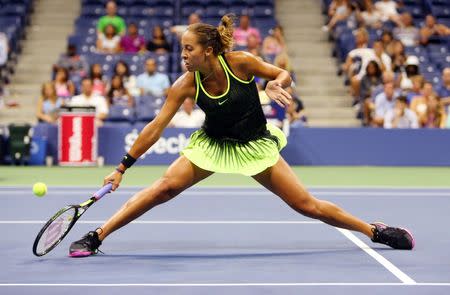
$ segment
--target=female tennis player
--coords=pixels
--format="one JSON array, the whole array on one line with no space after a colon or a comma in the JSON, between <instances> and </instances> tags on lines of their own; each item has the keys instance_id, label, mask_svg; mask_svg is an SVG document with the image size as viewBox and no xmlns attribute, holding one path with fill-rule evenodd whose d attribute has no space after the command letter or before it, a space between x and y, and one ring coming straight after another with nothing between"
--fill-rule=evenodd
<instances>
[{"instance_id":1,"label":"female tennis player","mask_svg":"<svg viewBox=\"0 0 450 295\"><path fill-rule=\"evenodd\" d=\"M201 23L190 25L182 37L182 59L188 71L184 74L171 86L165 103L156 118L146 125L129 151L115 170L104 179L104 183L113 182L113 190L117 189L126 170L159 139L163 131L186 98L194 97L196 102L206 115L204 126L192 134L188 146L181 152L181 156L170 166L163 176L152 185L135 194L101 227L88 233L70 246L70 256L77 257L87 256L97 253L99 247L108 235L135 219L155 206L170 200L186 189L216 172L223 173L238 173L250 176L278 196L296 211L306 216L317 219L333 226L360 232L366 235L374 242L382 243L398 249L412 249L414 245L414 238L406 229L389 227L381 223L368 224L344 211L332 203L314 198L298 180L294 172L278 152L288 143L283 133L275 127L267 124L259 99L254 76L262 77L269 81L265 89L268 96L281 106L288 106L293 98L283 89L292 83L288 72L263 61L246 52L229 52L232 47L233 19L229 14L221 19L221 24L217 27Z\"/></svg>"}]
</instances>

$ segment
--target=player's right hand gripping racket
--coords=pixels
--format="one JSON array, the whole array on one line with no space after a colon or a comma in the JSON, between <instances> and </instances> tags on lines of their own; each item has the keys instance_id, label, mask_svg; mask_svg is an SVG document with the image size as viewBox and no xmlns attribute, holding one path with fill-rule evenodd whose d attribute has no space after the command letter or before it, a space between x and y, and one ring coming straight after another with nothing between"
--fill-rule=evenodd
<instances>
[{"instance_id":1,"label":"player's right hand gripping racket","mask_svg":"<svg viewBox=\"0 0 450 295\"><path fill-rule=\"evenodd\" d=\"M110 192L112 188L112 184L108 183L94 194L90 199L78 205L69 205L59 210L43 227L38 234L33 245L33 253L37 256L42 256L48 253L60 243L68 233L77 221L91 205L100 199L105 195Z\"/></svg>"}]
</instances>

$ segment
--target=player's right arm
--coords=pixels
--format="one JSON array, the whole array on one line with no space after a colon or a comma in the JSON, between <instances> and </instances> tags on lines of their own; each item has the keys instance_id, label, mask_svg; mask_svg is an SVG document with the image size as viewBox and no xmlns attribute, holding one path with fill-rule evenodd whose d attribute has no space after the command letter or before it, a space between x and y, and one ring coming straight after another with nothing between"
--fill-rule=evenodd
<instances>
[{"instance_id":1,"label":"player's right arm","mask_svg":"<svg viewBox=\"0 0 450 295\"><path fill-rule=\"evenodd\" d=\"M194 73L186 73L178 79L169 90L166 100L157 116L143 128L138 137L130 149L128 154L135 159L137 159L149 149L160 137L162 133L167 126L186 98L195 96L195 92ZM116 170L104 178L104 183L113 182L113 191L117 188L122 178L122 173ZM118 170L124 171L128 168L121 163L118 167Z\"/></svg>"}]
</instances>

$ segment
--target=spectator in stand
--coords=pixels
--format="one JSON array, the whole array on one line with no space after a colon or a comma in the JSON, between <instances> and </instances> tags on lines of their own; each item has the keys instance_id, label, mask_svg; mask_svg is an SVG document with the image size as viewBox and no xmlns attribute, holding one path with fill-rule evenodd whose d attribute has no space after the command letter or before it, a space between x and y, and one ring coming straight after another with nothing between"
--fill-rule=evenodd
<instances>
[{"instance_id":1,"label":"spectator in stand","mask_svg":"<svg viewBox=\"0 0 450 295\"><path fill-rule=\"evenodd\" d=\"M391 58L392 59L393 54L394 56L394 51L395 41L393 37L392 32L387 30L384 30L381 35L380 39L383 45L384 49L384 50ZM403 64L404 60L402 63Z\"/></svg>"},{"instance_id":2,"label":"spectator in stand","mask_svg":"<svg viewBox=\"0 0 450 295\"><path fill-rule=\"evenodd\" d=\"M205 115L203 111L195 108L195 102L193 98L189 97L183 101L181 110L177 112L169 123L169 127L184 128L197 128L201 127L205 119Z\"/></svg>"},{"instance_id":3,"label":"spectator in stand","mask_svg":"<svg viewBox=\"0 0 450 295\"><path fill-rule=\"evenodd\" d=\"M182 34L186 31L189 25L202 22L200 17L199 14L195 13L191 13L188 18L188 20L187 25L176 25L171 27L170 30L173 33L180 39Z\"/></svg>"},{"instance_id":4,"label":"spectator in stand","mask_svg":"<svg viewBox=\"0 0 450 295\"><path fill-rule=\"evenodd\" d=\"M422 91L425 81L424 77L421 75L416 75L411 78L412 82L412 88L408 91L407 92L406 96L408 103L409 105L415 97L420 96L422 95Z\"/></svg>"},{"instance_id":5,"label":"spectator in stand","mask_svg":"<svg viewBox=\"0 0 450 295\"><path fill-rule=\"evenodd\" d=\"M59 108L64 104L63 99L57 96L55 87L52 82L47 82L42 85L41 91L41 95L38 101L36 113L39 122L44 122L54 124L57 122Z\"/></svg>"},{"instance_id":6,"label":"spectator in stand","mask_svg":"<svg viewBox=\"0 0 450 295\"><path fill-rule=\"evenodd\" d=\"M450 104L450 67L447 67L443 69L442 74L442 84L441 84L436 87L436 91L440 97L443 105L446 106Z\"/></svg>"},{"instance_id":7,"label":"spectator in stand","mask_svg":"<svg viewBox=\"0 0 450 295\"><path fill-rule=\"evenodd\" d=\"M334 27L338 22L346 20L350 15L351 13L350 4L349 0L333 0L330 4L328 11L328 16L329 20L328 24L322 27L322 30L326 32L333 30Z\"/></svg>"},{"instance_id":8,"label":"spectator in stand","mask_svg":"<svg viewBox=\"0 0 450 295\"><path fill-rule=\"evenodd\" d=\"M273 56L277 55L286 50L286 45L282 26L278 25L272 29L272 33L269 36L265 37L263 41L262 52L264 56Z\"/></svg>"},{"instance_id":9,"label":"spectator in stand","mask_svg":"<svg viewBox=\"0 0 450 295\"><path fill-rule=\"evenodd\" d=\"M113 25L110 24L105 27L104 33L100 33L98 36L97 42L96 44L97 48L97 52L101 53L110 54L115 54L120 52L120 44L121 38L118 34L117 36L115 28Z\"/></svg>"},{"instance_id":10,"label":"spectator in stand","mask_svg":"<svg viewBox=\"0 0 450 295\"><path fill-rule=\"evenodd\" d=\"M121 37L120 44L120 48L122 52L127 53L133 53L144 52L145 50L145 40L143 36L139 35L138 34L138 28L136 24L135 23L131 23L128 27L128 34L124 36Z\"/></svg>"},{"instance_id":11,"label":"spectator in stand","mask_svg":"<svg viewBox=\"0 0 450 295\"><path fill-rule=\"evenodd\" d=\"M384 128L390 129L395 128L415 128L413 129L419 128L418 120L416 114L408 108L407 98L403 96L399 96L396 100L394 108L387 111L384 118Z\"/></svg>"},{"instance_id":12,"label":"spectator in stand","mask_svg":"<svg viewBox=\"0 0 450 295\"><path fill-rule=\"evenodd\" d=\"M258 57L262 60L266 60L265 59L262 52L260 44L256 35L252 34L249 34L247 38L247 47L245 51L249 52L254 55Z\"/></svg>"},{"instance_id":13,"label":"spectator in stand","mask_svg":"<svg viewBox=\"0 0 450 295\"><path fill-rule=\"evenodd\" d=\"M167 53L171 51L171 47L169 43L166 39L166 37L161 26L157 25L153 27L152 34L152 39L148 41L146 47L148 51L158 53Z\"/></svg>"},{"instance_id":14,"label":"spectator in stand","mask_svg":"<svg viewBox=\"0 0 450 295\"><path fill-rule=\"evenodd\" d=\"M424 24L420 30L420 43L423 45L427 45L432 37L442 37L449 36L450 34L450 28L445 25L436 23L436 20L433 15L430 14L426 16Z\"/></svg>"},{"instance_id":15,"label":"spectator in stand","mask_svg":"<svg viewBox=\"0 0 450 295\"><path fill-rule=\"evenodd\" d=\"M393 44L393 51L390 55L392 63L392 70L396 73L400 73L403 69L407 59L405 51L405 48L402 42L394 39Z\"/></svg>"},{"instance_id":16,"label":"spectator in stand","mask_svg":"<svg viewBox=\"0 0 450 295\"><path fill-rule=\"evenodd\" d=\"M92 90L94 94L94 95L103 96L105 95L106 87L107 83L104 77L102 67L100 64L95 64L91 65L89 78L92 80Z\"/></svg>"},{"instance_id":17,"label":"spectator in stand","mask_svg":"<svg viewBox=\"0 0 450 295\"><path fill-rule=\"evenodd\" d=\"M376 61L370 61L366 68L366 73L361 80L360 89L359 93L356 93L359 98L359 102L363 105L364 101L371 98L372 93L375 88L383 84L382 77L382 72L379 65Z\"/></svg>"},{"instance_id":18,"label":"spectator in stand","mask_svg":"<svg viewBox=\"0 0 450 295\"><path fill-rule=\"evenodd\" d=\"M413 85L411 78L415 76L420 74L419 69L419 60L416 56L410 55L412 56L408 56L404 66L400 71L400 75L398 76L397 83L401 89L405 90L409 90L412 89Z\"/></svg>"},{"instance_id":19,"label":"spectator in stand","mask_svg":"<svg viewBox=\"0 0 450 295\"><path fill-rule=\"evenodd\" d=\"M93 91L93 85L92 80L88 78L84 78L82 81L82 94L73 97L70 103L71 106L79 106L84 107L91 106L96 108L96 123L100 126L102 125L103 121L107 116L109 112L108 106L107 102L103 96L96 95Z\"/></svg>"},{"instance_id":20,"label":"spectator in stand","mask_svg":"<svg viewBox=\"0 0 450 295\"><path fill-rule=\"evenodd\" d=\"M434 91L433 86L431 82L425 82L422 89L422 94L419 96L415 96L412 100L410 104L410 108L414 111L422 124L427 121L427 111L428 103L430 100L432 95L433 96L437 96L437 95Z\"/></svg>"},{"instance_id":21,"label":"spectator in stand","mask_svg":"<svg viewBox=\"0 0 450 295\"><path fill-rule=\"evenodd\" d=\"M375 3L375 7L381 15L381 21L384 22L391 21L400 26L401 24L400 18L397 9L397 4L395 1L391 0L383 0Z\"/></svg>"},{"instance_id":22,"label":"spectator in stand","mask_svg":"<svg viewBox=\"0 0 450 295\"><path fill-rule=\"evenodd\" d=\"M77 54L77 49L75 44L69 44L66 52L60 56L58 61L54 67L54 72L56 72L58 68L65 68L68 70L71 77L75 75L79 77L84 77L88 74L89 66L87 61L85 57L81 55Z\"/></svg>"},{"instance_id":23,"label":"spectator in stand","mask_svg":"<svg viewBox=\"0 0 450 295\"><path fill-rule=\"evenodd\" d=\"M124 61L120 60L116 64L114 68L114 75L117 75L121 77L125 87L130 95L134 97L140 95L140 90L137 86L137 81L136 76L130 74L129 68L128 64Z\"/></svg>"},{"instance_id":24,"label":"spectator in stand","mask_svg":"<svg viewBox=\"0 0 450 295\"><path fill-rule=\"evenodd\" d=\"M358 8L356 11L356 16L360 26L364 26L375 29L379 29L381 28L383 24L381 20L381 14L376 8L374 5L372 0L364 0L363 5L364 10L362 11L361 12Z\"/></svg>"},{"instance_id":25,"label":"spectator in stand","mask_svg":"<svg viewBox=\"0 0 450 295\"><path fill-rule=\"evenodd\" d=\"M374 115L371 121L371 126L376 127L382 127L384 124L384 119L387 112L394 109L396 99L400 94L395 90L394 83L390 82L384 85L384 92L383 92L376 96L375 100L374 111Z\"/></svg>"},{"instance_id":26,"label":"spectator in stand","mask_svg":"<svg viewBox=\"0 0 450 295\"><path fill-rule=\"evenodd\" d=\"M377 62L380 68L381 72L391 69L391 59L384 51L383 45L381 41L374 41L373 48L364 48L353 50L348 54L351 59L358 58L361 60L360 68L358 73L354 74L351 71L349 74L354 76L350 76L350 83L352 94L355 98L359 97L361 79L363 78L366 73L367 66L371 60ZM357 99L353 102L356 103Z\"/></svg>"},{"instance_id":27,"label":"spectator in stand","mask_svg":"<svg viewBox=\"0 0 450 295\"><path fill-rule=\"evenodd\" d=\"M157 64L154 58L150 58L146 60L146 72L141 74L137 78L137 87L141 89L141 95L151 95L157 97L165 97L170 86L170 82L168 76L163 73L159 73L156 71L157 67Z\"/></svg>"},{"instance_id":28,"label":"spectator in stand","mask_svg":"<svg viewBox=\"0 0 450 295\"><path fill-rule=\"evenodd\" d=\"M345 63L341 66L341 70L349 77L351 77L356 74L358 66L356 64L354 58L362 56L365 53L367 53L367 46L368 48L369 35L366 29L360 28L354 32L356 47L348 53Z\"/></svg>"},{"instance_id":29,"label":"spectator in stand","mask_svg":"<svg viewBox=\"0 0 450 295\"><path fill-rule=\"evenodd\" d=\"M111 79L111 84L108 89L106 97L109 104L110 105L117 105L129 107L133 107L134 103L133 97L130 95L125 87L121 76L117 75L114 75Z\"/></svg>"},{"instance_id":30,"label":"spectator in stand","mask_svg":"<svg viewBox=\"0 0 450 295\"><path fill-rule=\"evenodd\" d=\"M114 26L116 32L121 36L125 34L126 32L126 25L124 19L121 17L116 15L117 11L117 6L115 2L116 1L108 1L106 4L106 9L107 15L101 17L98 22L97 25L97 35L100 35L101 33L105 33L105 30L108 24L109 26L110 24Z\"/></svg>"},{"instance_id":31,"label":"spectator in stand","mask_svg":"<svg viewBox=\"0 0 450 295\"><path fill-rule=\"evenodd\" d=\"M445 110L438 96L433 94L433 95L429 96L427 103L427 110L425 115L420 122L421 127L426 128L445 128L446 123L447 119Z\"/></svg>"},{"instance_id":32,"label":"spectator in stand","mask_svg":"<svg viewBox=\"0 0 450 295\"><path fill-rule=\"evenodd\" d=\"M290 127L292 128L303 127L307 126L307 118L303 103L298 97L294 96L293 95L293 99L291 103L287 108L286 112L286 116L289 122Z\"/></svg>"},{"instance_id":33,"label":"spectator in stand","mask_svg":"<svg viewBox=\"0 0 450 295\"><path fill-rule=\"evenodd\" d=\"M58 97L60 97L64 99L69 98L73 96L75 92L75 87L72 81L69 80L69 73L67 69L65 68L58 68L55 75L54 84L56 91L57 98Z\"/></svg>"},{"instance_id":34,"label":"spectator in stand","mask_svg":"<svg viewBox=\"0 0 450 295\"><path fill-rule=\"evenodd\" d=\"M10 51L8 38L6 34L5 33L0 31L0 68L6 65L7 59L8 61L8 56Z\"/></svg>"},{"instance_id":35,"label":"spectator in stand","mask_svg":"<svg viewBox=\"0 0 450 295\"><path fill-rule=\"evenodd\" d=\"M250 26L250 17L247 15L241 15L240 20L239 27L234 30L233 34L234 42L235 40L235 45L243 47L247 47L247 39L250 34L252 34L256 36L258 40L258 43L261 43L261 38L260 33L258 29Z\"/></svg>"},{"instance_id":36,"label":"spectator in stand","mask_svg":"<svg viewBox=\"0 0 450 295\"><path fill-rule=\"evenodd\" d=\"M374 111L375 107L375 103L376 97L380 94L384 92L385 85L389 83L393 83L393 85L395 81L395 77L393 72L389 71L386 71L382 73L382 84L376 86L371 89L371 94L370 98L363 100L362 119L363 126L370 126L371 124Z\"/></svg>"},{"instance_id":37,"label":"spectator in stand","mask_svg":"<svg viewBox=\"0 0 450 295\"><path fill-rule=\"evenodd\" d=\"M407 12L401 14L400 18L401 24L401 26L394 28L393 34L394 34L395 39L396 39L402 42L406 47L410 47L415 46L419 43L419 29L414 26L413 19L411 14Z\"/></svg>"}]
</instances>

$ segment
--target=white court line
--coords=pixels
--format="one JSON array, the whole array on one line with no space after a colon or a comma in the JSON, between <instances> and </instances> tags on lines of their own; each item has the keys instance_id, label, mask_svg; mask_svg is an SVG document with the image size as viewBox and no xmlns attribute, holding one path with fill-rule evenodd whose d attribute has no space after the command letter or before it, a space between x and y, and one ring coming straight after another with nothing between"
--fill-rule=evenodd
<instances>
[{"instance_id":1,"label":"white court line","mask_svg":"<svg viewBox=\"0 0 450 295\"><path fill-rule=\"evenodd\" d=\"M296 287L309 286L387 286L397 286L401 287L414 286L450 286L450 283L416 283L412 284L404 283L351 283L353 282L345 283L317 283L311 282L313 283L109 283L98 283L94 284L84 283L10 283L0 283L0 287L265 287L287 287L292 286Z\"/></svg>"},{"instance_id":2,"label":"white court line","mask_svg":"<svg viewBox=\"0 0 450 295\"><path fill-rule=\"evenodd\" d=\"M169 220L165 221L164 220L160 221L142 221L137 220L129 223L136 224L322 224L322 221L173 221ZM0 220L0 224L42 224L48 222L43 220ZM79 224L94 224L103 223L106 221L99 220L95 220L85 221L81 220L76 222Z\"/></svg>"},{"instance_id":3,"label":"white court line","mask_svg":"<svg viewBox=\"0 0 450 295\"><path fill-rule=\"evenodd\" d=\"M414 280L403 272L393 264L381 255L371 248L356 236L348 230L344 229L336 228L340 232L368 254L382 265L393 274L400 280L405 284L418 284Z\"/></svg>"},{"instance_id":4,"label":"white court line","mask_svg":"<svg viewBox=\"0 0 450 295\"><path fill-rule=\"evenodd\" d=\"M404 192L386 191L382 192L364 191L324 191L316 192L312 191L312 194L316 195L335 196L358 196L366 197L370 196L385 197L397 196L412 197L416 196L425 197L435 196L450 197L450 192ZM273 195L273 193L269 191L244 191L234 190L232 191L185 191L180 194L183 195L206 196L228 196L232 194L242 196L269 195ZM52 190L46 195L51 196L56 194L71 195L91 195L92 191L86 192L78 190L72 191L67 191L59 190L61 191ZM21 191L13 190L9 191L3 189L0 193L0 197L5 197L11 195L16 195L28 197L32 194L31 190ZM119 191L112 193L116 195L132 194L135 191Z\"/></svg>"}]
</instances>

